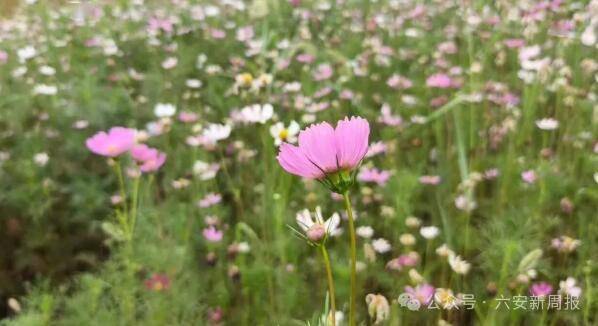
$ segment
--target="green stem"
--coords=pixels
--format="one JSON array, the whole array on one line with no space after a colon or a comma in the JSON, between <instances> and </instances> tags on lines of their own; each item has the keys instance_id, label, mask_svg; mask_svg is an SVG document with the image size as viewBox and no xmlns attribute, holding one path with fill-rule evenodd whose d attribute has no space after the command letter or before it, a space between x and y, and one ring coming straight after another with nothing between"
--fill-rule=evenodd
<instances>
[{"instance_id":1,"label":"green stem","mask_svg":"<svg viewBox=\"0 0 598 326\"><path fill-rule=\"evenodd\" d=\"M351 257L351 272L350 276L351 288L350 304L349 325L354 326L355 324L356 283L356 240L353 214L351 204L348 193L346 190L343 194L345 206L348 216L349 225Z\"/></svg>"},{"instance_id":2,"label":"green stem","mask_svg":"<svg viewBox=\"0 0 598 326\"><path fill-rule=\"evenodd\" d=\"M135 178L135 179L132 197L132 204L130 220L130 225L129 229L130 233L129 235L129 239L132 240L136 224L137 214L138 198L139 186L141 178L141 176L139 176Z\"/></svg>"},{"instance_id":3,"label":"green stem","mask_svg":"<svg viewBox=\"0 0 598 326\"><path fill-rule=\"evenodd\" d=\"M123 176L122 171L121 164L120 160L117 160L115 164L115 168L119 184L120 191L124 208L124 212L128 212L128 206L127 202L125 185Z\"/></svg>"},{"instance_id":4,"label":"green stem","mask_svg":"<svg viewBox=\"0 0 598 326\"><path fill-rule=\"evenodd\" d=\"M335 314L336 312L335 293L334 283L330 261L328 253L324 245L320 245L321 251L324 260L325 270L326 268L328 286L330 298L330 304L331 308L330 314L330 318L332 326L336 326Z\"/></svg>"}]
</instances>

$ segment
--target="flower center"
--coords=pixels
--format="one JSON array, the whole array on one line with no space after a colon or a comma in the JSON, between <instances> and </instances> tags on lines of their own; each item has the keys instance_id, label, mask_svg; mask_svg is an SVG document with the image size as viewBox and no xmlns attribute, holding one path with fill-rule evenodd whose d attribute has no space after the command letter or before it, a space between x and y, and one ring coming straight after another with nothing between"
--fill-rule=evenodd
<instances>
[{"instance_id":1,"label":"flower center","mask_svg":"<svg viewBox=\"0 0 598 326\"><path fill-rule=\"evenodd\" d=\"M289 133L287 129L282 129L284 130L281 130L279 134L279 138L282 140L286 140L288 137Z\"/></svg>"}]
</instances>

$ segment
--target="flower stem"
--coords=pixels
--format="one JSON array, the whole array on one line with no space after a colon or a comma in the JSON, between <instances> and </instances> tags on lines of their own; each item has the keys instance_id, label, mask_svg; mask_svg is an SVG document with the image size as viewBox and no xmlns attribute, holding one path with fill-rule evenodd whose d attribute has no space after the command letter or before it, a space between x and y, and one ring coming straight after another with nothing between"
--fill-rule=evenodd
<instances>
[{"instance_id":1,"label":"flower stem","mask_svg":"<svg viewBox=\"0 0 598 326\"><path fill-rule=\"evenodd\" d=\"M335 291L334 284L331 267L329 256L327 251L324 245L320 245L321 252L323 257L326 270L330 299L330 318L332 326L336 326L335 314L336 314Z\"/></svg>"},{"instance_id":2,"label":"flower stem","mask_svg":"<svg viewBox=\"0 0 598 326\"><path fill-rule=\"evenodd\" d=\"M351 259L351 272L350 276L351 288L350 304L349 323L350 326L355 326L355 314L356 292L356 240L352 209L351 204L348 193L348 191L343 193L345 207L347 211L349 224L350 241Z\"/></svg>"},{"instance_id":3,"label":"flower stem","mask_svg":"<svg viewBox=\"0 0 598 326\"><path fill-rule=\"evenodd\" d=\"M130 231L129 237L131 241L132 240L136 224L138 205L138 199L139 187L141 176L137 176L135 179L132 197L132 202L129 231Z\"/></svg>"}]
</instances>

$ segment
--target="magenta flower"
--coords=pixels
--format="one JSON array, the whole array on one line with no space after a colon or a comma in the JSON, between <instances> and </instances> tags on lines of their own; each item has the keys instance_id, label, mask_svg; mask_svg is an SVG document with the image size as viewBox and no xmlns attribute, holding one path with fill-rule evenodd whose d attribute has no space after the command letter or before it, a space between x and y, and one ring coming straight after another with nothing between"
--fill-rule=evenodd
<instances>
[{"instance_id":1,"label":"magenta flower","mask_svg":"<svg viewBox=\"0 0 598 326\"><path fill-rule=\"evenodd\" d=\"M538 282L540 283L535 283L531 285L530 290L529 288L530 295L538 297L545 297L551 294L553 290L553 287L549 284L545 282Z\"/></svg>"},{"instance_id":2,"label":"magenta flower","mask_svg":"<svg viewBox=\"0 0 598 326\"><path fill-rule=\"evenodd\" d=\"M202 233L205 239L210 242L218 242L222 240L223 236L223 232L218 230L213 226L210 226L210 227L203 229Z\"/></svg>"},{"instance_id":3,"label":"magenta flower","mask_svg":"<svg viewBox=\"0 0 598 326\"><path fill-rule=\"evenodd\" d=\"M428 284L420 284L414 288L410 286L405 286L405 292L411 295L415 299L419 301L423 305L428 305L431 301L435 293L435 289L432 285Z\"/></svg>"},{"instance_id":4,"label":"magenta flower","mask_svg":"<svg viewBox=\"0 0 598 326\"><path fill-rule=\"evenodd\" d=\"M86 140L86 145L89 150L96 154L109 157L116 157L129 150L135 145L135 131L136 130L122 127L112 127L107 134L103 131L96 134Z\"/></svg>"},{"instance_id":5,"label":"magenta flower","mask_svg":"<svg viewBox=\"0 0 598 326\"><path fill-rule=\"evenodd\" d=\"M140 170L143 172L150 172L157 171L165 162L166 158L166 154L157 150L158 149L151 148L144 144L134 146L131 150L131 155L135 161L137 161L140 166Z\"/></svg>"},{"instance_id":6,"label":"magenta flower","mask_svg":"<svg viewBox=\"0 0 598 326\"><path fill-rule=\"evenodd\" d=\"M369 124L366 120L360 117L351 117L338 121L336 129L326 122L312 125L299 133L299 147L286 143L282 144L277 158L283 169L292 174L311 179L317 179L329 186L334 192L344 191L352 182L349 178L349 172L353 171L361 162L368 150Z\"/></svg>"}]
</instances>

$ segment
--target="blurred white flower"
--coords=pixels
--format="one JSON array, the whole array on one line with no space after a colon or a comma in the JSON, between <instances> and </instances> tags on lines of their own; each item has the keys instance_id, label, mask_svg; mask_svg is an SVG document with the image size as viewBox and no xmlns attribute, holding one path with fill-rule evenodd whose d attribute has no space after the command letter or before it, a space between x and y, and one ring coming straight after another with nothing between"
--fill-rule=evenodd
<instances>
[{"instance_id":1,"label":"blurred white flower","mask_svg":"<svg viewBox=\"0 0 598 326\"><path fill-rule=\"evenodd\" d=\"M285 127L283 122L278 122L270 127L270 133L274 139L275 145L280 146L282 142L295 143L297 140L297 135L300 130L299 124L295 121L291 121L288 127Z\"/></svg>"},{"instance_id":2,"label":"blurred white flower","mask_svg":"<svg viewBox=\"0 0 598 326\"><path fill-rule=\"evenodd\" d=\"M597 28L591 24L582 32L581 37L581 43L587 46L594 46L594 43L595 45L597 38L595 29Z\"/></svg>"},{"instance_id":3,"label":"blurred white flower","mask_svg":"<svg viewBox=\"0 0 598 326\"><path fill-rule=\"evenodd\" d=\"M426 239L432 239L436 238L439 234L439 229L435 226L425 226L427 227L422 227L420 230L420 234Z\"/></svg>"},{"instance_id":4,"label":"blurred white flower","mask_svg":"<svg viewBox=\"0 0 598 326\"><path fill-rule=\"evenodd\" d=\"M42 152L34 155L34 161L37 165L42 167L46 165L47 164L49 160L49 156L47 153L43 152Z\"/></svg>"},{"instance_id":5,"label":"blurred white flower","mask_svg":"<svg viewBox=\"0 0 598 326\"><path fill-rule=\"evenodd\" d=\"M454 252L446 245L448 244L442 244L441 246L436 249L436 254L442 257L448 257L454 255Z\"/></svg>"},{"instance_id":6,"label":"blurred white flower","mask_svg":"<svg viewBox=\"0 0 598 326\"><path fill-rule=\"evenodd\" d=\"M37 53L36 49L32 46L27 46L25 47L17 50L17 56L19 57L19 61L22 63L36 56Z\"/></svg>"},{"instance_id":7,"label":"blurred white flower","mask_svg":"<svg viewBox=\"0 0 598 326\"><path fill-rule=\"evenodd\" d=\"M263 104L265 105L253 104L255 105L248 106L243 108L240 113L243 121L253 123L258 123L263 124L272 118L273 114L273 108L271 104Z\"/></svg>"},{"instance_id":8,"label":"blurred white flower","mask_svg":"<svg viewBox=\"0 0 598 326\"><path fill-rule=\"evenodd\" d=\"M209 163L199 160L198 160L194 163L193 168L193 172L196 176L197 174L201 180L206 180L213 179L216 175L219 170L220 167L218 163L209 164Z\"/></svg>"},{"instance_id":9,"label":"blurred white flower","mask_svg":"<svg viewBox=\"0 0 598 326\"><path fill-rule=\"evenodd\" d=\"M210 124L207 128L203 130L202 135L204 137L210 142L215 143L221 140L227 139L229 137L232 130L229 125L219 124Z\"/></svg>"},{"instance_id":10,"label":"blurred white flower","mask_svg":"<svg viewBox=\"0 0 598 326\"><path fill-rule=\"evenodd\" d=\"M161 118L172 117L176 112L176 108L173 104L165 103L157 103L154 108L154 113L156 117Z\"/></svg>"},{"instance_id":11,"label":"blurred white flower","mask_svg":"<svg viewBox=\"0 0 598 326\"><path fill-rule=\"evenodd\" d=\"M39 95L55 95L57 92L57 87L52 85L39 84L34 87L33 92L34 94Z\"/></svg>"},{"instance_id":12,"label":"blurred white flower","mask_svg":"<svg viewBox=\"0 0 598 326\"><path fill-rule=\"evenodd\" d=\"M364 238L368 239L372 237L374 232L373 228L369 226L361 226L356 228L356 234L361 237Z\"/></svg>"},{"instance_id":13,"label":"blurred white flower","mask_svg":"<svg viewBox=\"0 0 598 326\"><path fill-rule=\"evenodd\" d=\"M372 245L375 251L381 254L388 252L391 250L391 245L386 239L382 238L379 238L372 241Z\"/></svg>"},{"instance_id":14,"label":"blurred white flower","mask_svg":"<svg viewBox=\"0 0 598 326\"><path fill-rule=\"evenodd\" d=\"M569 277L565 280L559 282L559 288L560 288L559 292L563 295L567 295L571 297L576 297L576 298L580 297L582 293L582 289L576 285L576 281L573 277Z\"/></svg>"},{"instance_id":15,"label":"blurred white flower","mask_svg":"<svg viewBox=\"0 0 598 326\"><path fill-rule=\"evenodd\" d=\"M453 254L449 255L449 259L448 260L449 264L455 273L459 274L463 274L464 275L468 273L471 267L471 264L470 264L461 258L460 256L453 253Z\"/></svg>"},{"instance_id":16,"label":"blurred white flower","mask_svg":"<svg viewBox=\"0 0 598 326\"><path fill-rule=\"evenodd\" d=\"M196 89L201 87L202 86L202 82L200 80L196 79L187 79L186 82L186 86L190 88Z\"/></svg>"},{"instance_id":17,"label":"blurred white flower","mask_svg":"<svg viewBox=\"0 0 598 326\"><path fill-rule=\"evenodd\" d=\"M162 68L166 69L166 70L174 68L178 63L178 59L174 57L170 57L166 59L161 63Z\"/></svg>"},{"instance_id":18,"label":"blurred white flower","mask_svg":"<svg viewBox=\"0 0 598 326\"><path fill-rule=\"evenodd\" d=\"M56 70L53 67L45 65L39 68L39 72L43 75L47 76L51 76L55 74Z\"/></svg>"},{"instance_id":19,"label":"blurred white flower","mask_svg":"<svg viewBox=\"0 0 598 326\"><path fill-rule=\"evenodd\" d=\"M551 118L545 118L536 121L536 124L539 129L546 130L553 130L557 129L559 125L559 121L555 119Z\"/></svg>"}]
</instances>

